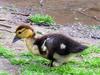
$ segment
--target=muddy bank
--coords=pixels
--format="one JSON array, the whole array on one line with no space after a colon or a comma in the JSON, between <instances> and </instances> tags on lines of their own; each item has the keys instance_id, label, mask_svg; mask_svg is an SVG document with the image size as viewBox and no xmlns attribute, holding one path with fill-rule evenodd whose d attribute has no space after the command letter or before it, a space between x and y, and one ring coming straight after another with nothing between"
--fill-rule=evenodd
<instances>
[{"instance_id":1,"label":"muddy bank","mask_svg":"<svg viewBox=\"0 0 100 75\"><path fill-rule=\"evenodd\" d=\"M59 24L52 26L48 27L42 26L37 26L33 24L33 26L37 32L40 32L44 34L48 33L52 33L57 32L64 34L70 37L79 38L85 39L83 38L92 39L96 39L96 40L100 39L100 33L99 35L100 31L100 26L98 25L99 26L93 25L89 25L79 22L75 22L77 23L71 22L73 23L66 23L65 25ZM22 23L26 23L26 21L28 17L29 16L22 15L22 12L24 14L34 13L32 11L28 11L30 10L25 8L24 9L20 8L15 8L15 11L13 7L3 7L3 5L0 9L1 10L0 13L1 20L5 20L4 21L0 21L0 34L1 32L0 39L2 43L4 43L5 46L6 44L6 47L9 45L8 49L9 48L12 47L9 43L8 45L8 42L12 43L11 42L11 40L13 39L15 28L16 30L16 27ZM15 46L15 47L12 48L15 48L19 46ZM3 42L4 38L6 40ZM16 14L17 13L21 13L21 14ZM15 14L11 14L14 13L15 13ZM6 36L7 35L9 36Z\"/></svg>"},{"instance_id":2,"label":"muddy bank","mask_svg":"<svg viewBox=\"0 0 100 75\"><path fill-rule=\"evenodd\" d=\"M71 23L75 23L80 22L87 25L99 25L100 23L100 0L44 0L44 5L43 10L45 14L48 14L54 17L57 23L62 24ZM39 1L41 0L0 0L0 5L3 6L10 8L10 10L14 11L15 12L17 11L18 13L21 10L22 10L21 13L23 10L23 13L40 13L40 6ZM81 11L82 12L77 12L77 11ZM17 9L15 8L19 8L19 10ZM14 9L11 9L12 8Z\"/></svg>"},{"instance_id":3,"label":"muddy bank","mask_svg":"<svg viewBox=\"0 0 100 75\"><path fill-rule=\"evenodd\" d=\"M11 75L19 75L18 71L19 73L18 69L19 69L17 66L11 65L9 61L6 59L2 57L2 59L0 56L0 71L4 71Z\"/></svg>"}]
</instances>

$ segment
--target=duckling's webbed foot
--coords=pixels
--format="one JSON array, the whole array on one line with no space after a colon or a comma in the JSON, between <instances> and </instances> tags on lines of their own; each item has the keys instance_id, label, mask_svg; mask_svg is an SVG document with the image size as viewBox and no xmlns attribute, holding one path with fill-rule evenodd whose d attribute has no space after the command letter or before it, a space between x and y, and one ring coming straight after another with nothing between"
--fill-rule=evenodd
<instances>
[{"instance_id":1,"label":"duckling's webbed foot","mask_svg":"<svg viewBox=\"0 0 100 75\"><path fill-rule=\"evenodd\" d=\"M53 67L53 61L50 61L50 63L45 63L44 65L48 66L49 67Z\"/></svg>"}]
</instances>

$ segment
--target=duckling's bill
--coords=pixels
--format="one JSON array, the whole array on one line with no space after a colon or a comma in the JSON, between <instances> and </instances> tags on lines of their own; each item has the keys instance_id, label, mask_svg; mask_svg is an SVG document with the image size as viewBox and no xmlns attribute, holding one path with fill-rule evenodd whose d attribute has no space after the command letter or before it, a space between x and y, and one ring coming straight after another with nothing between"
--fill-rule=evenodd
<instances>
[{"instance_id":1,"label":"duckling's bill","mask_svg":"<svg viewBox=\"0 0 100 75\"><path fill-rule=\"evenodd\" d=\"M14 43L19 40L21 39L19 38L16 36L15 36L12 42L13 43Z\"/></svg>"}]
</instances>

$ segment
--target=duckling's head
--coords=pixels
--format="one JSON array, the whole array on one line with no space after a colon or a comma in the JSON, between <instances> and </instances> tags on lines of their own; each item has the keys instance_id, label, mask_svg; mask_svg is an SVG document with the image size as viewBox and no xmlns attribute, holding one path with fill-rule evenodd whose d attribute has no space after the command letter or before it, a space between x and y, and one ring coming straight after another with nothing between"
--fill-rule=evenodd
<instances>
[{"instance_id":1,"label":"duckling's head","mask_svg":"<svg viewBox=\"0 0 100 75\"><path fill-rule=\"evenodd\" d=\"M21 25L19 26L18 26L15 32L16 34L13 40L13 43L17 41L18 40L26 38L24 39L33 38L35 37L35 33L33 29L31 29L33 28L28 25Z\"/></svg>"}]
</instances>

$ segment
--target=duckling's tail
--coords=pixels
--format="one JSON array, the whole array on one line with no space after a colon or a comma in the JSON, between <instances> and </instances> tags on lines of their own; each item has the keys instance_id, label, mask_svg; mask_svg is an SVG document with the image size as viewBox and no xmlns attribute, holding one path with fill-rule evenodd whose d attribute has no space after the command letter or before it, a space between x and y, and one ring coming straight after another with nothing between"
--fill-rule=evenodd
<instances>
[{"instance_id":1,"label":"duckling's tail","mask_svg":"<svg viewBox=\"0 0 100 75\"><path fill-rule=\"evenodd\" d=\"M88 48L88 46L82 45L79 46L75 48L76 49L69 51L72 53L76 53L81 52Z\"/></svg>"}]
</instances>

